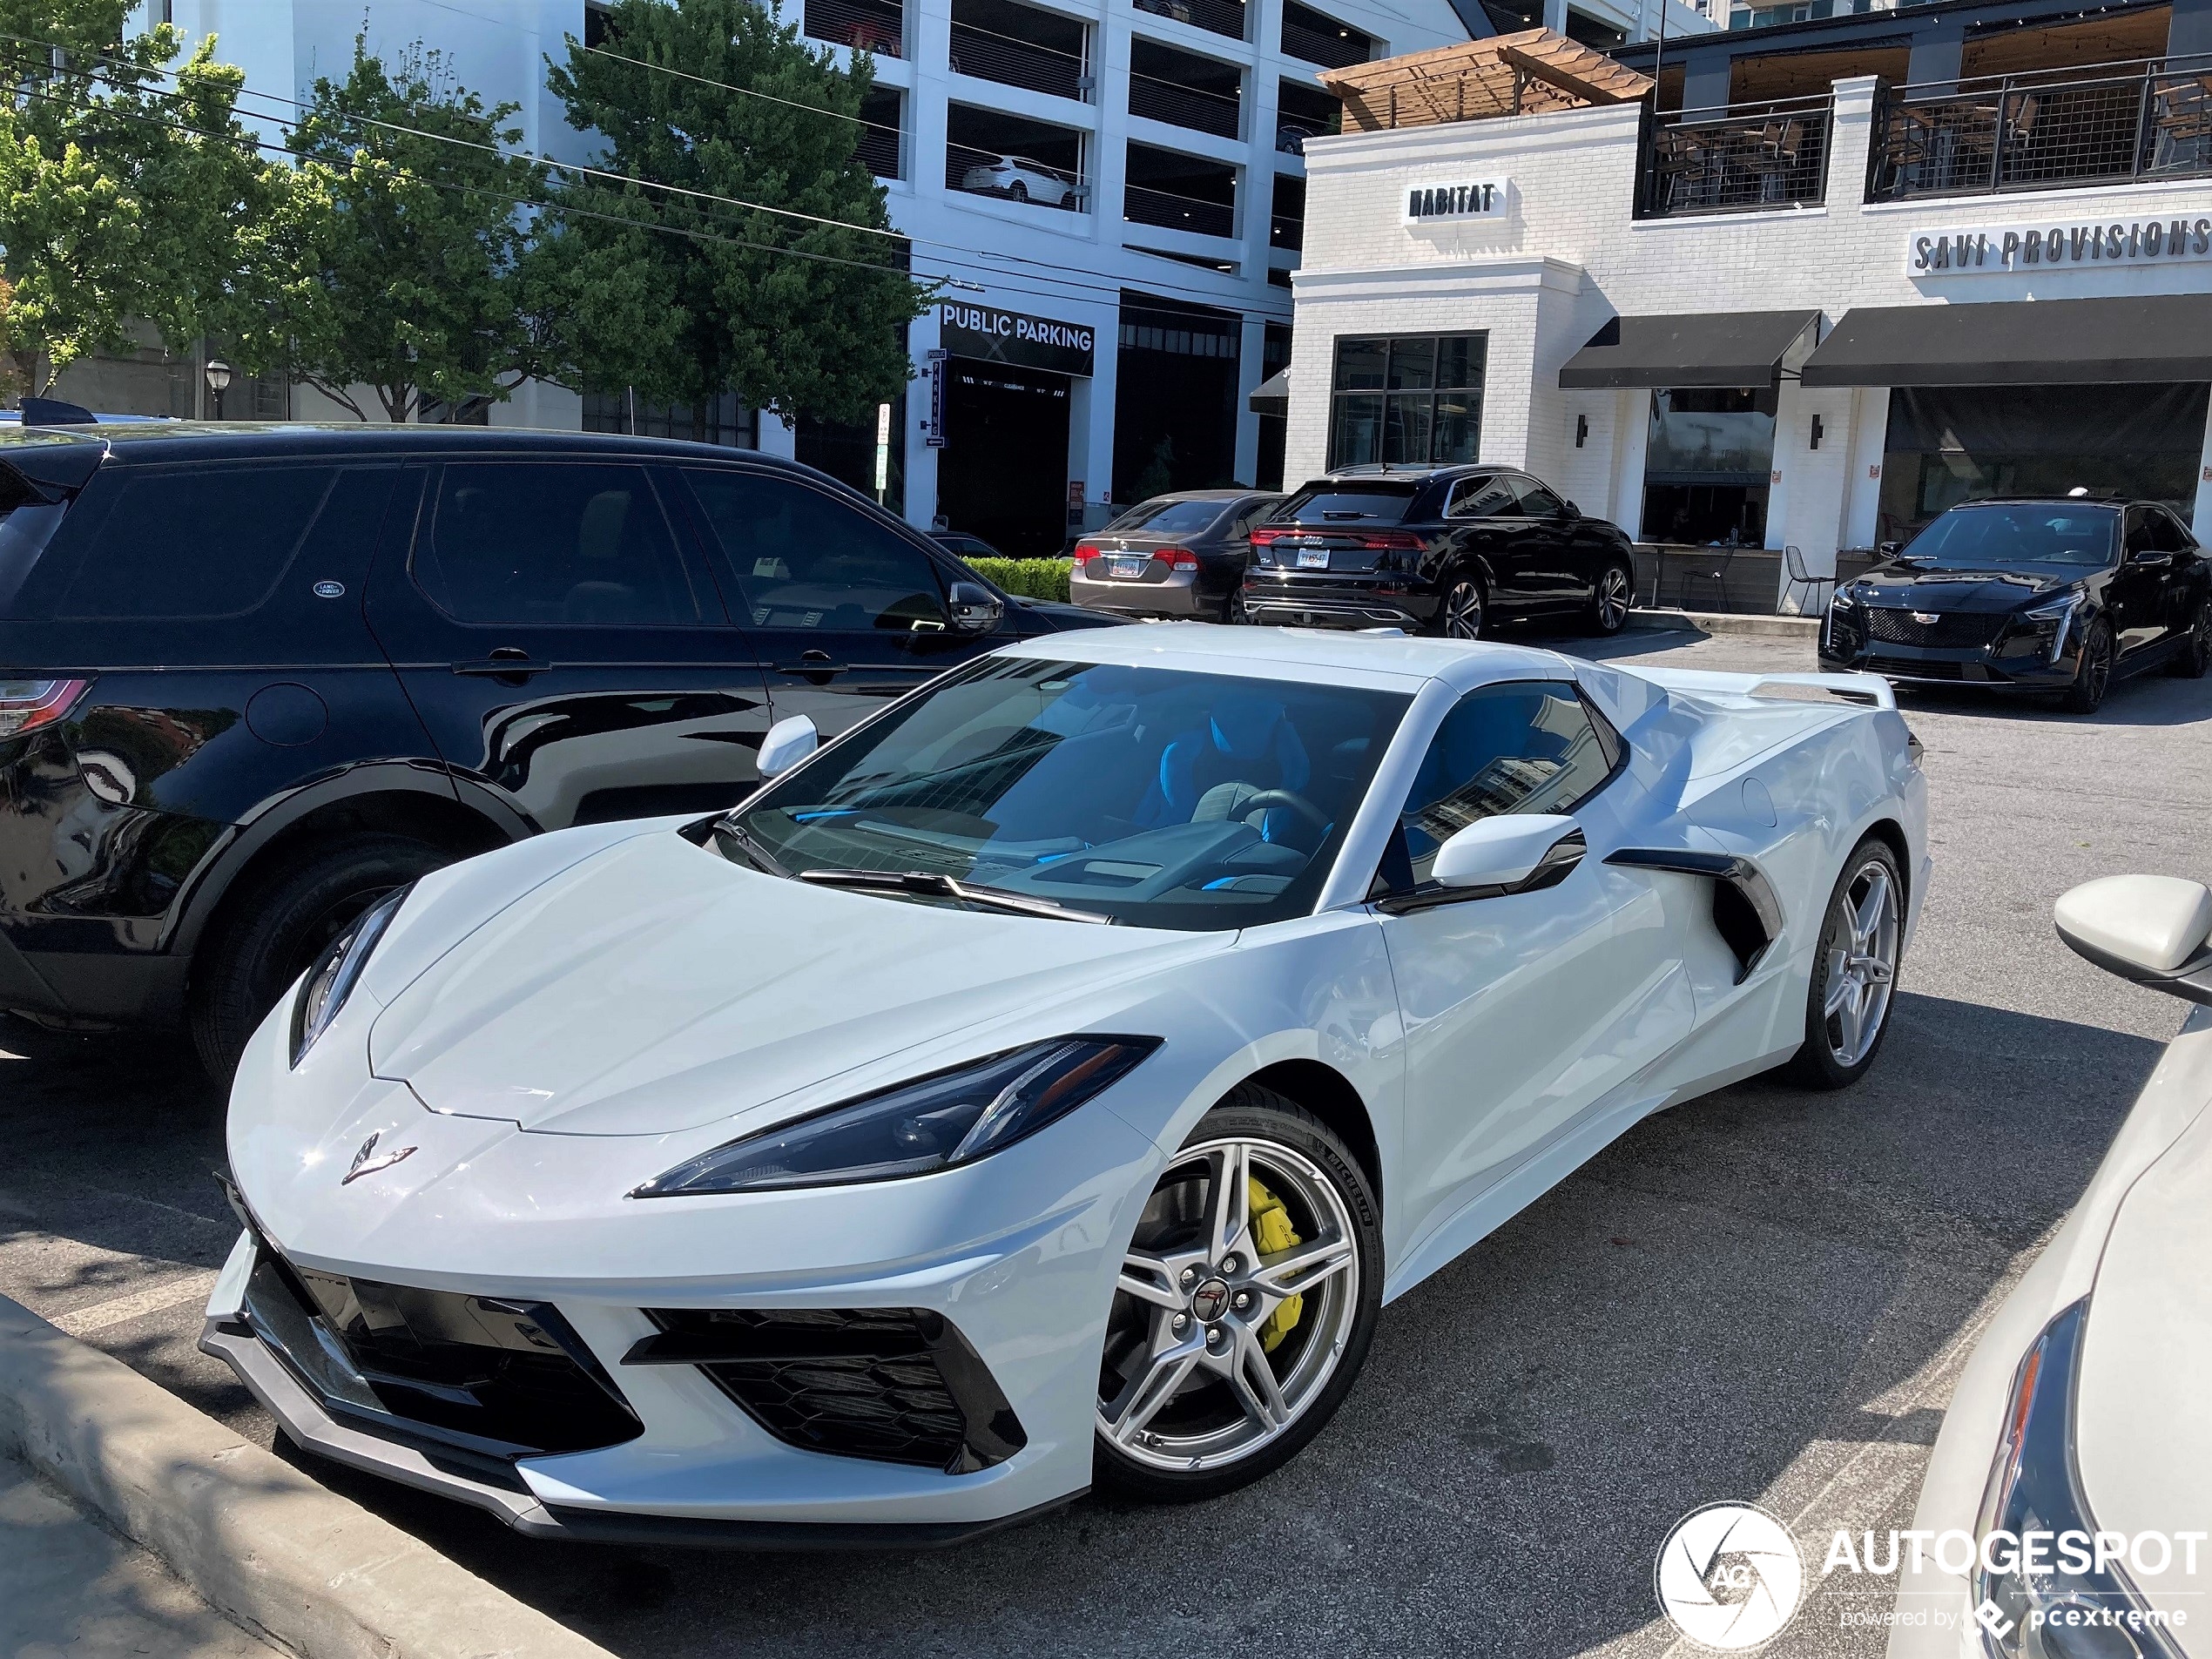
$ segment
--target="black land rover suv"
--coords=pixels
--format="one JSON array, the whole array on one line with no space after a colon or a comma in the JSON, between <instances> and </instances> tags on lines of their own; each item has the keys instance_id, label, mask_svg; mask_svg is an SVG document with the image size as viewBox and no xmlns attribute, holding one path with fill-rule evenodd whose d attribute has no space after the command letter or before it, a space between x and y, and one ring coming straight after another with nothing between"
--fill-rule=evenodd
<instances>
[{"instance_id":1,"label":"black land rover suv","mask_svg":"<svg viewBox=\"0 0 2212 1659\"><path fill-rule=\"evenodd\" d=\"M545 829L732 805L755 784L758 744L775 718L804 712L827 737L948 666L1014 638L1112 621L1096 613L1008 597L868 501L809 469L753 454L672 442L496 429L175 424L0 428L0 1008L57 1027L187 1024L210 1071L225 1077L258 1019L337 932L377 897L440 865Z\"/></svg>"}]
</instances>

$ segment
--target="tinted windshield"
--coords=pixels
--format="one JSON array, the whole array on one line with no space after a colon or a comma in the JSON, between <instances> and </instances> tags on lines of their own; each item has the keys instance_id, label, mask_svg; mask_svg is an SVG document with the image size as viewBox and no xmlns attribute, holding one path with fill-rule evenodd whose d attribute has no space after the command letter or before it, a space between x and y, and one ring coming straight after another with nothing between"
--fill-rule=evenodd
<instances>
[{"instance_id":1,"label":"tinted windshield","mask_svg":"<svg viewBox=\"0 0 2212 1659\"><path fill-rule=\"evenodd\" d=\"M1905 549L1905 556L1938 569L2006 570L2025 565L2100 568L2110 563L2114 556L2119 511L2110 506L2047 503L1991 504L1954 506L1933 522Z\"/></svg>"},{"instance_id":2,"label":"tinted windshield","mask_svg":"<svg viewBox=\"0 0 2212 1659\"><path fill-rule=\"evenodd\" d=\"M1408 704L1404 696L1352 688L1153 669L986 658L778 780L734 814L738 826L788 870L856 869L935 873L1144 926L1196 930L1234 928L1309 913L1376 767Z\"/></svg>"},{"instance_id":3,"label":"tinted windshield","mask_svg":"<svg viewBox=\"0 0 2212 1659\"><path fill-rule=\"evenodd\" d=\"M1271 522L1288 522L1304 524L1396 524L1402 522L1415 494L1412 484L1330 483L1309 486L1300 490L1271 516Z\"/></svg>"},{"instance_id":4,"label":"tinted windshield","mask_svg":"<svg viewBox=\"0 0 2212 1659\"><path fill-rule=\"evenodd\" d=\"M1114 521L1108 528L1111 530L1127 532L1141 529L1157 535L1189 535L1204 530L1221 516L1228 504L1219 501L1180 501L1157 499L1144 502Z\"/></svg>"}]
</instances>

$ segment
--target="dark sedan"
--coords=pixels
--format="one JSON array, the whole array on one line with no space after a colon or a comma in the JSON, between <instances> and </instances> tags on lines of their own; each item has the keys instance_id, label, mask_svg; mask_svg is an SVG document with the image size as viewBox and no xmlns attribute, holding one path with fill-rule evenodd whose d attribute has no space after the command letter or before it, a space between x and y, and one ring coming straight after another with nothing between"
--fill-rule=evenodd
<instances>
[{"instance_id":1,"label":"dark sedan","mask_svg":"<svg viewBox=\"0 0 2212 1659\"><path fill-rule=\"evenodd\" d=\"M1397 626L1467 639L1481 638L1500 621L1540 617L1574 618L1601 635L1616 632L1628 618L1633 580L1631 543L1615 525L1590 516L1527 474L1492 466L1466 465L1436 469L1355 469L1306 484L1252 534L1253 558L1244 583L1244 610L1254 623L1356 628Z\"/></svg>"},{"instance_id":2,"label":"dark sedan","mask_svg":"<svg viewBox=\"0 0 2212 1659\"><path fill-rule=\"evenodd\" d=\"M2162 504L2067 498L1973 502L1948 509L1903 550L1837 592L1822 632L1818 651L1823 668L1865 670L1905 684L1963 684L1996 689L2056 692L2074 712L2094 711L2114 679L2161 666L2182 676L2201 677L2212 664L2212 571L2190 531Z\"/></svg>"},{"instance_id":3,"label":"dark sedan","mask_svg":"<svg viewBox=\"0 0 2212 1659\"><path fill-rule=\"evenodd\" d=\"M1231 489L1176 492L1147 498L1076 545L1069 596L1078 605L1124 616L1234 621L1236 596L1251 554L1250 531L1282 503L1281 495Z\"/></svg>"}]
</instances>

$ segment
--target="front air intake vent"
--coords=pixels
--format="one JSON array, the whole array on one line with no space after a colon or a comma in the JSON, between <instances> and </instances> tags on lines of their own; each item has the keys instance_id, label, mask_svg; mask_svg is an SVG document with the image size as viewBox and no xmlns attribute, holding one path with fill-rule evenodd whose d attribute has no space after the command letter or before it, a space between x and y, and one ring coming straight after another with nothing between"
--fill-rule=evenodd
<instances>
[{"instance_id":1,"label":"front air intake vent","mask_svg":"<svg viewBox=\"0 0 2212 1659\"><path fill-rule=\"evenodd\" d=\"M919 1309L645 1310L659 1332L634 1345L624 1363L694 1365L768 1432L786 1444L836 1455L938 1467L949 1474L971 1473L1004 1460L1026 1445L1026 1433L985 1365L954 1326L934 1312Z\"/></svg>"}]
</instances>

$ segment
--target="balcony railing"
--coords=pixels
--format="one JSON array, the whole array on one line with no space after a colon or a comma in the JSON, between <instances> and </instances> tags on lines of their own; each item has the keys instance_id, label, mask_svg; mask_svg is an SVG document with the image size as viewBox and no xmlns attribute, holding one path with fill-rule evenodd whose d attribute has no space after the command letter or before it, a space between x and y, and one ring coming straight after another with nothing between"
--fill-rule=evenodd
<instances>
[{"instance_id":1,"label":"balcony railing","mask_svg":"<svg viewBox=\"0 0 2212 1659\"><path fill-rule=\"evenodd\" d=\"M955 20L951 26L949 67L953 71L1069 99L1088 101L1096 84L1082 54L1060 51Z\"/></svg>"},{"instance_id":2,"label":"balcony railing","mask_svg":"<svg viewBox=\"0 0 2212 1659\"><path fill-rule=\"evenodd\" d=\"M1748 109L1730 107L1657 113L1649 118L1644 138L1638 198L1638 214L1646 218L1746 212L1817 203L1824 199L1831 123L1831 98L1824 97L1766 104Z\"/></svg>"},{"instance_id":3,"label":"balcony railing","mask_svg":"<svg viewBox=\"0 0 2212 1659\"><path fill-rule=\"evenodd\" d=\"M2080 71L1887 89L1877 105L1866 199L1880 201L2212 175L2212 58L2110 66L2104 73Z\"/></svg>"},{"instance_id":4,"label":"balcony railing","mask_svg":"<svg viewBox=\"0 0 2212 1659\"><path fill-rule=\"evenodd\" d=\"M1235 212L1233 205L1199 199L1166 190L1133 184L1124 185L1124 219L1130 222L1229 238L1235 234Z\"/></svg>"},{"instance_id":5,"label":"balcony railing","mask_svg":"<svg viewBox=\"0 0 2212 1659\"><path fill-rule=\"evenodd\" d=\"M904 36L902 7L896 0L805 0L803 32L810 37L853 48L880 57L903 57Z\"/></svg>"},{"instance_id":6,"label":"balcony railing","mask_svg":"<svg viewBox=\"0 0 2212 1659\"><path fill-rule=\"evenodd\" d=\"M1000 154L954 143L947 144L947 187L950 190L991 196L1006 200L1071 212L1088 211L1091 184L1082 172L1016 155Z\"/></svg>"},{"instance_id":7,"label":"balcony railing","mask_svg":"<svg viewBox=\"0 0 2212 1659\"><path fill-rule=\"evenodd\" d=\"M1191 25L1239 41L1247 39L1246 6L1239 0L1133 0L1137 10Z\"/></svg>"}]
</instances>

